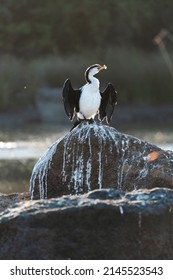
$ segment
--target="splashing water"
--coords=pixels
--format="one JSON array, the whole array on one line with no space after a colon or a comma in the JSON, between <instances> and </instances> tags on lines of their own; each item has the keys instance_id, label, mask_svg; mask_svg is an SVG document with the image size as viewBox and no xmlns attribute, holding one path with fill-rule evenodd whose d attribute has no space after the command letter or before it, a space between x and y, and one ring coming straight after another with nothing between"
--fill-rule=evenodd
<instances>
[{"instance_id":1,"label":"splashing water","mask_svg":"<svg viewBox=\"0 0 173 280\"><path fill-rule=\"evenodd\" d=\"M31 199L35 198L34 197L34 195L35 181L38 180L38 182L40 198L41 199L47 198L48 184L48 171L50 167L52 161L53 155L54 155L56 151L57 145L61 140L60 138L59 141L55 142L45 153L39 160L35 166L32 173L30 181L30 191L29 189Z\"/></svg>"}]
</instances>

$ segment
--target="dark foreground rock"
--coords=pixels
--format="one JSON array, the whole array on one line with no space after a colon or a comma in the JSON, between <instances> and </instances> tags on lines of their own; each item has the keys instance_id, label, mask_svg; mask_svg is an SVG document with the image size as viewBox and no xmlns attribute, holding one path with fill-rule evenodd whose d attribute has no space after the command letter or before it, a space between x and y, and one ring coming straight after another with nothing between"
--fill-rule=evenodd
<instances>
[{"instance_id":1,"label":"dark foreground rock","mask_svg":"<svg viewBox=\"0 0 173 280\"><path fill-rule=\"evenodd\" d=\"M127 191L141 188L145 188L149 189L157 187L162 187L173 188L173 152L162 150L156 146L131 136L120 133L113 128L105 125L95 123L91 124L84 122L67 134L61 139L54 143L51 147L36 164L32 172L30 188L30 194L32 199L57 197L67 194L83 194L95 189L108 188L112 188Z\"/></svg>"},{"instance_id":2,"label":"dark foreground rock","mask_svg":"<svg viewBox=\"0 0 173 280\"><path fill-rule=\"evenodd\" d=\"M0 216L0 259L103 259L173 259L173 189L158 188L151 190L139 190L127 193L110 189L96 190L80 196L65 196L46 200L30 201L25 201L15 204L10 208L6 209Z\"/></svg>"}]
</instances>

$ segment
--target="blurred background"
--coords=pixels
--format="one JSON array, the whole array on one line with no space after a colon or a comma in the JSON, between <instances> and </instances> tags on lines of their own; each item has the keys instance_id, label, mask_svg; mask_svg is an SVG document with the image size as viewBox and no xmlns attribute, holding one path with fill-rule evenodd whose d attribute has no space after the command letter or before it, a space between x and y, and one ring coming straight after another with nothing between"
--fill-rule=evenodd
<instances>
[{"instance_id":1,"label":"blurred background","mask_svg":"<svg viewBox=\"0 0 173 280\"><path fill-rule=\"evenodd\" d=\"M99 0L92 1L88 0L48 0L0 0L0 192L5 193L29 190L29 180L34 164L52 143L65 134L71 126L64 112L61 95L63 84L66 78L70 78L74 87L79 88L85 83L84 72L88 66L95 63L106 64L108 68L97 76L101 83L101 90L111 81L118 91L118 104L111 125L121 132L128 133L166 149L173 149L173 13L173 0L145 0L109 0L105 1Z\"/></svg>"}]
</instances>

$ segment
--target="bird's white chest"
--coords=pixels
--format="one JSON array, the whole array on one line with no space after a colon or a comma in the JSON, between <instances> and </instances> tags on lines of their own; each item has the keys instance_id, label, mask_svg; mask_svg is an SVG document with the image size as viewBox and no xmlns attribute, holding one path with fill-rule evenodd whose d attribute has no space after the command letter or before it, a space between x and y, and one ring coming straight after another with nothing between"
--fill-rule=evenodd
<instances>
[{"instance_id":1,"label":"bird's white chest","mask_svg":"<svg viewBox=\"0 0 173 280\"><path fill-rule=\"evenodd\" d=\"M100 106L101 98L99 89L98 85L86 84L82 89L82 91L79 102L80 113L81 113L79 117L81 118L82 117L81 114L87 119L94 118L94 117L97 113L98 110Z\"/></svg>"}]
</instances>

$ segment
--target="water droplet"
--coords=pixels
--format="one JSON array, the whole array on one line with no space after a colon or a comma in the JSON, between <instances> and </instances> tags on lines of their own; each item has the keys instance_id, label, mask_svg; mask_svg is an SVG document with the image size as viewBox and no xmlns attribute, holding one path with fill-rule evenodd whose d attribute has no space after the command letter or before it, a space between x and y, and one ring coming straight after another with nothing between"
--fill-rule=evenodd
<instances>
[{"instance_id":1,"label":"water droplet","mask_svg":"<svg viewBox=\"0 0 173 280\"><path fill-rule=\"evenodd\" d=\"M124 214L124 210L122 206L120 204L119 209L121 214Z\"/></svg>"}]
</instances>

